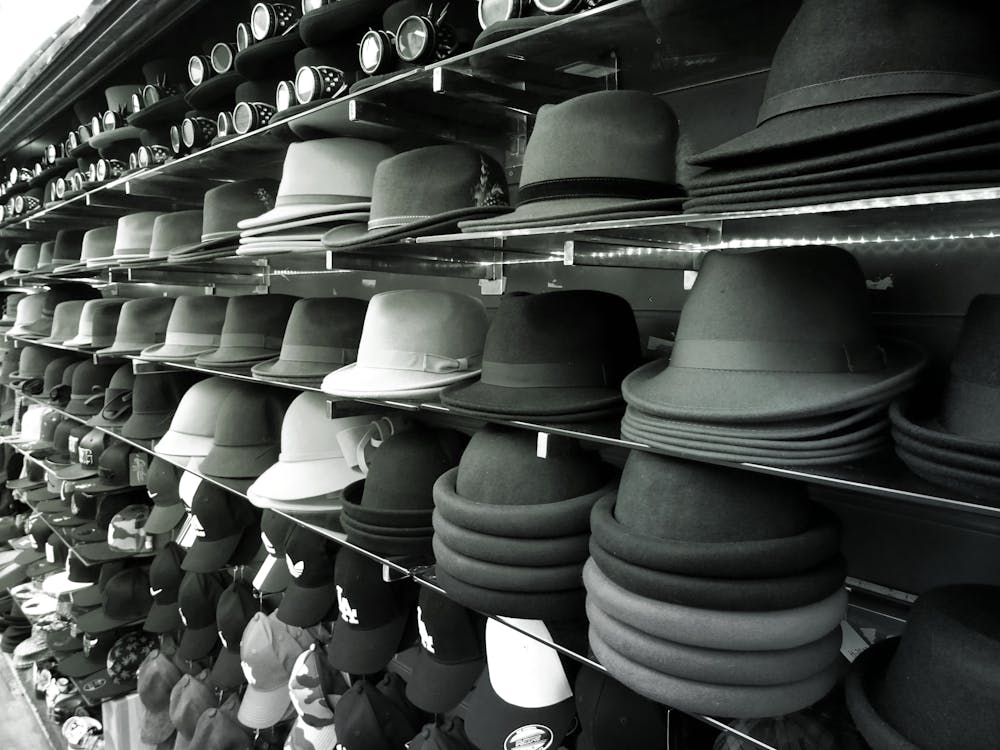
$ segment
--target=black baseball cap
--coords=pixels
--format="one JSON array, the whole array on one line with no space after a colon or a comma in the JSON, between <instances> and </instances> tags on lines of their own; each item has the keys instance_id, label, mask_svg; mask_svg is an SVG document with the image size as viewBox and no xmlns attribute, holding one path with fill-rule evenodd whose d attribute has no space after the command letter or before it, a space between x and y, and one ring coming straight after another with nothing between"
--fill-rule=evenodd
<instances>
[{"instance_id":1,"label":"black baseball cap","mask_svg":"<svg viewBox=\"0 0 1000 750\"><path fill-rule=\"evenodd\" d=\"M71 423L67 434L64 428L65 422L56 427L54 443L56 451L44 459L44 463L49 470L56 473L68 467L77 461L76 451L80 441L92 429L87 425L76 422Z\"/></svg>"},{"instance_id":2,"label":"black baseball cap","mask_svg":"<svg viewBox=\"0 0 1000 750\"><path fill-rule=\"evenodd\" d=\"M157 553L150 564L149 579L149 589L153 602L144 624L144 630L155 633L163 633L181 628L181 621L178 611L178 595L183 573L180 567L186 551L175 542L170 541Z\"/></svg>"},{"instance_id":3,"label":"black baseball cap","mask_svg":"<svg viewBox=\"0 0 1000 750\"><path fill-rule=\"evenodd\" d=\"M76 447L76 454L74 462L56 472L57 477L62 480L75 482L98 475L98 461L111 440L110 436L98 429L89 429L80 439Z\"/></svg>"},{"instance_id":4,"label":"black baseball cap","mask_svg":"<svg viewBox=\"0 0 1000 750\"><path fill-rule=\"evenodd\" d=\"M154 504L152 512L146 524L147 533L157 534L170 532L187 516L187 509L179 494L179 483L182 470L158 456L153 458L147 471L146 484L148 495Z\"/></svg>"},{"instance_id":5,"label":"black baseball cap","mask_svg":"<svg viewBox=\"0 0 1000 750\"><path fill-rule=\"evenodd\" d=\"M285 563L291 576L277 611L277 617L287 624L305 628L311 627L327 619L332 607L337 600L334 576L334 561L338 553L331 540L306 527L298 526L288 535L285 546Z\"/></svg>"},{"instance_id":6,"label":"black baseball cap","mask_svg":"<svg viewBox=\"0 0 1000 750\"><path fill-rule=\"evenodd\" d=\"M609 675L593 669L579 669L574 691L581 732L577 739L576 750L617 750L625 741L638 747L663 748L669 747L666 708L643 697L626 687Z\"/></svg>"},{"instance_id":7,"label":"black baseball cap","mask_svg":"<svg viewBox=\"0 0 1000 750\"><path fill-rule=\"evenodd\" d=\"M58 671L69 678L78 679L97 673L106 668L106 662L107 656L114 644L125 631L116 629L110 629L106 631L91 633L84 632L81 639L82 643L81 651L59 660L57 667Z\"/></svg>"},{"instance_id":8,"label":"black baseball cap","mask_svg":"<svg viewBox=\"0 0 1000 750\"><path fill-rule=\"evenodd\" d=\"M105 563L99 566L99 571L96 584L72 593L71 598L72 603L75 607L82 608L98 607L101 603L104 589L110 579L127 567L127 561L120 560Z\"/></svg>"},{"instance_id":9,"label":"black baseball cap","mask_svg":"<svg viewBox=\"0 0 1000 750\"><path fill-rule=\"evenodd\" d=\"M395 750L404 746L420 731L420 713L406 701L401 677L390 672L376 685L364 679L358 681L342 695L335 708L334 721L338 743L351 750Z\"/></svg>"},{"instance_id":10,"label":"black baseball cap","mask_svg":"<svg viewBox=\"0 0 1000 750\"><path fill-rule=\"evenodd\" d=\"M339 553L335 573L335 589L340 615L328 649L331 663L339 670L354 674L372 674L383 669L399 649L415 597L415 584L408 580L389 582L383 581L382 565L346 547Z\"/></svg>"},{"instance_id":11,"label":"black baseball cap","mask_svg":"<svg viewBox=\"0 0 1000 750\"><path fill-rule=\"evenodd\" d=\"M244 538L246 530L255 526L254 515L250 511L249 504L222 488L204 480L195 491L191 509L196 538L185 558L182 568L186 571L206 573L221 569L232 561ZM260 532L254 531L254 537Z\"/></svg>"},{"instance_id":12,"label":"black baseball cap","mask_svg":"<svg viewBox=\"0 0 1000 750\"><path fill-rule=\"evenodd\" d=\"M438 717L435 723L424 726L417 735L406 746L407 750L478 750L466 736L463 719L456 717Z\"/></svg>"},{"instance_id":13,"label":"black baseball cap","mask_svg":"<svg viewBox=\"0 0 1000 750\"><path fill-rule=\"evenodd\" d=\"M25 476L14 479L8 479L6 483L8 488L14 490L27 489L45 483L45 470L43 466L35 461L26 461L24 469Z\"/></svg>"},{"instance_id":14,"label":"black baseball cap","mask_svg":"<svg viewBox=\"0 0 1000 750\"><path fill-rule=\"evenodd\" d=\"M107 447L101 454L97 462L97 479L78 483L74 488L74 492L81 492L95 495L119 491L129 487L129 460L132 450L128 444L116 441Z\"/></svg>"},{"instance_id":15,"label":"black baseball cap","mask_svg":"<svg viewBox=\"0 0 1000 750\"><path fill-rule=\"evenodd\" d=\"M94 543L107 542L108 529L113 518L121 511L131 505L145 504L147 500L144 492L140 488L129 492L124 492L104 494L96 498L96 507L93 525L87 524L72 529L71 536L75 541L82 543Z\"/></svg>"},{"instance_id":16,"label":"black baseball cap","mask_svg":"<svg viewBox=\"0 0 1000 750\"><path fill-rule=\"evenodd\" d=\"M78 617L77 626L86 633L93 633L116 628L146 617L152 604L152 598L149 592L148 567L127 568L109 579L102 593L102 601L99 607Z\"/></svg>"},{"instance_id":17,"label":"black baseball cap","mask_svg":"<svg viewBox=\"0 0 1000 750\"><path fill-rule=\"evenodd\" d=\"M178 602L179 615L185 628L178 649L178 654L181 658L192 661L201 659L209 655L218 643L218 631L216 623L216 613L219 599L225 587L218 573L203 574L186 572L179 589Z\"/></svg>"},{"instance_id":18,"label":"black baseball cap","mask_svg":"<svg viewBox=\"0 0 1000 750\"><path fill-rule=\"evenodd\" d=\"M431 589L424 587L420 592L417 607L417 621L421 644L413 671L407 684L406 695L413 704L430 713L441 714L453 709L471 689L485 667L485 617L473 612Z\"/></svg>"},{"instance_id":19,"label":"black baseball cap","mask_svg":"<svg viewBox=\"0 0 1000 750\"><path fill-rule=\"evenodd\" d=\"M260 610L250 585L241 580L235 580L220 595L216 611L216 622L222 648L211 670L210 679L215 686L222 689L233 689L245 683L246 679L240 663L240 644L243 632L255 612Z\"/></svg>"}]
</instances>

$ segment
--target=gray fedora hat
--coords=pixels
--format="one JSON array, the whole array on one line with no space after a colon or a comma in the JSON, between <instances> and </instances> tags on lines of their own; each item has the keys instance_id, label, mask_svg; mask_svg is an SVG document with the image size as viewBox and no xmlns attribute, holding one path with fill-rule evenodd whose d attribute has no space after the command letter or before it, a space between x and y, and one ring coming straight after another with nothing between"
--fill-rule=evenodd
<instances>
[{"instance_id":1,"label":"gray fedora hat","mask_svg":"<svg viewBox=\"0 0 1000 750\"><path fill-rule=\"evenodd\" d=\"M99 350L98 354L104 356L136 354L146 347L163 342L175 299L170 297L150 297L128 300L121 306L113 339L108 346Z\"/></svg>"},{"instance_id":2,"label":"gray fedora hat","mask_svg":"<svg viewBox=\"0 0 1000 750\"><path fill-rule=\"evenodd\" d=\"M577 221L616 217L620 213L648 212L652 215L679 210L683 192L676 178L676 153L679 128L675 114L665 102L649 93L637 91L604 91L585 94L556 105L545 105L539 111L525 152L518 192L518 204L514 211L504 216L462 221L461 229L471 231L534 226L536 221Z\"/></svg>"},{"instance_id":3,"label":"gray fedora hat","mask_svg":"<svg viewBox=\"0 0 1000 750\"><path fill-rule=\"evenodd\" d=\"M257 361L269 359L279 352L289 316L297 298L290 295L280 294L261 295L235 295L228 299L225 320L221 331L219 345L215 350L197 356L195 362L198 366L227 368L236 367L246 367Z\"/></svg>"},{"instance_id":4,"label":"gray fedora hat","mask_svg":"<svg viewBox=\"0 0 1000 750\"><path fill-rule=\"evenodd\" d=\"M869 312L865 282L857 261L843 249L821 246L802 252L800 248L780 248L744 254L708 253L703 260L697 283L683 308L670 361L659 360L639 368L623 380L622 391L627 402L645 412L675 419L737 424L786 420L832 413L878 401L887 402L911 385L927 358L917 346L901 341L878 339Z\"/></svg>"},{"instance_id":5,"label":"gray fedora hat","mask_svg":"<svg viewBox=\"0 0 1000 750\"><path fill-rule=\"evenodd\" d=\"M184 295L177 298L171 312L163 342L144 348L139 355L142 359L192 361L199 355L216 349L219 345L227 304L226 298L207 295L197 296Z\"/></svg>"},{"instance_id":6,"label":"gray fedora hat","mask_svg":"<svg viewBox=\"0 0 1000 750\"><path fill-rule=\"evenodd\" d=\"M990 31L1000 19L996 6L988 3L943 3L927 0L909 3L902 17L891 0L805 0L775 52L755 130L693 157L691 163L710 166L768 160L780 153L818 151L837 141L850 147L928 132L957 123L975 121L978 108L994 109L1000 98L1000 66L994 53L994 40Z\"/></svg>"}]
</instances>

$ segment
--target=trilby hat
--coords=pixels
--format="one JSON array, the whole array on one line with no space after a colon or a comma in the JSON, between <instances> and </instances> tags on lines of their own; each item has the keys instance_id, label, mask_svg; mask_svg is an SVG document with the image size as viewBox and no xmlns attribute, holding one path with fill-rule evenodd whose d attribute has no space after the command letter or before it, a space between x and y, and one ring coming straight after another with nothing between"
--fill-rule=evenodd
<instances>
[{"instance_id":1,"label":"trilby hat","mask_svg":"<svg viewBox=\"0 0 1000 750\"><path fill-rule=\"evenodd\" d=\"M199 367L245 367L255 362L271 358L279 351L289 316L297 298L290 295L278 294L261 295L236 295L228 298L225 322L221 331L219 346L213 351L198 355L195 361Z\"/></svg>"},{"instance_id":2,"label":"trilby hat","mask_svg":"<svg viewBox=\"0 0 1000 750\"><path fill-rule=\"evenodd\" d=\"M742 254L708 253L703 260L698 280L683 308L669 365L663 359L641 367L622 381L622 392L627 402L647 413L674 419L742 424L815 416L888 400L910 386L926 360L924 353L911 343L877 338L870 316L864 279L856 260L843 249L821 246L802 252L800 248L782 248Z\"/></svg>"},{"instance_id":3,"label":"trilby hat","mask_svg":"<svg viewBox=\"0 0 1000 750\"><path fill-rule=\"evenodd\" d=\"M173 248L196 245L201 241L201 234L204 217L201 209L181 211L158 215L154 222L149 255L149 259L166 259Z\"/></svg>"},{"instance_id":4,"label":"trilby hat","mask_svg":"<svg viewBox=\"0 0 1000 750\"><path fill-rule=\"evenodd\" d=\"M207 295L195 296L183 295L177 298L171 313L163 343L147 347L139 354L143 359L192 361L200 354L213 350L218 347L224 322L227 303L226 298Z\"/></svg>"},{"instance_id":5,"label":"trilby hat","mask_svg":"<svg viewBox=\"0 0 1000 750\"><path fill-rule=\"evenodd\" d=\"M174 304L174 299L170 297L150 297L124 301L121 307L113 340L110 345L99 350L100 355L106 356L138 353L144 348L163 342L169 320Z\"/></svg>"},{"instance_id":6,"label":"trilby hat","mask_svg":"<svg viewBox=\"0 0 1000 750\"><path fill-rule=\"evenodd\" d=\"M60 230L57 234L52 256L48 263L42 264L39 260L38 272L50 272L79 261L82 248L83 232L79 231Z\"/></svg>"},{"instance_id":7,"label":"trilby hat","mask_svg":"<svg viewBox=\"0 0 1000 750\"><path fill-rule=\"evenodd\" d=\"M232 182L205 192L201 240L196 244L172 248L168 257L171 262L182 262L197 259L209 252L233 245L240 235L236 225L242 220L272 208L275 204L277 185L271 179L254 179Z\"/></svg>"},{"instance_id":8,"label":"trilby hat","mask_svg":"<svg viewBox=\"0 0 1000 750\"><path fill-rule=\"evenodd\" d=\"M109 343L113 338L117 325L121 309L127 300L118 298L90 299L84 304L80 317L77 335L63 343L64 345L86 349L97 349Z\"/></svg>"},{"instance_id":9,"label":"trilby hat","mask_svg":"<svg viewBox=\"0 0 1000 750\"><path fill-rule=\"evenodd\" d=\"M211 449L219 412L228 395L237 390L247 389L252 386L220 377L209 377L194 384L183 395L167 431L153 447L156 453L184 463L194 457L204 457Z\"/></svg>"},{"instance_id":10,"label":"trilby hat","mask_svg":"<svg viewBox=\"0 0 1000 750\"><path fill-rule=\"evenodd\" d=\"M73 263L57 269L59 274L79 273L90 267L102 264L106 265L111 262L110 258L113 253L115 240L117 233L117 224L96 228L85 232L82 243L81 254L79 263Z\"/></svg>"},{"instance_id":11,"label":"trilby hat","mask_svg":"<svg viewBox=\"0 0 1000 750\"><path fill-rule=\"evenodd\" d=\"M109 262L114 263L124 260L133 260L147 258L149 251L155 219L160 216L160 212L147 211L124 216L119 219L113 252Z\"/></svg>"}]
</instances>

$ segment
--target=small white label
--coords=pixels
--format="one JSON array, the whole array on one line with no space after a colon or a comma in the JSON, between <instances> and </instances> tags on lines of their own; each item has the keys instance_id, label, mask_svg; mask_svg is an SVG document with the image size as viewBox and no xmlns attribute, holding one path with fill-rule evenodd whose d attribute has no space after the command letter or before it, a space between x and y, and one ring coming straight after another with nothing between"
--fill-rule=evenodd
<instances>
[{"instance_id":1,"label":"small white label","mask_svg":"<svg viewBox=\"0 0 1000 750\"><path fill-rule=\"evenodd\" d=\"M265 558L252 582L254 589L260 591L262 588L270 572L277 560L275 557L269 556Z\"/></svg>"},{"instance_id":2,"label":"small white label","mask_svg":"<svg viewBox=\"0 0 1000 750\"><path fill-rule=\"evenodd\" d=\"M845 658L851 663L870 645L861 635L857 630L846 621L841 621L842 641L841 651Z\"/></svg>"},{"instance_id":3,"label":"small white label","mask_svg":"<svg viewBox=\"0 0 1000 750\"><path fill-rule=\"evenodd\" d=\"M361 282L362 286L366 288L376 288L376 279L362 279Z\"/></svg>"},{"instance_id":4,"label":"small white label","mask_svg":"<svg viewBox=\"0 0 1000 750\"><path fill-rule=\"evenodd\" d=\"M546 459L548 454L548 450L549 434L542 432L537 433L536 450L536 456L541 459Z\"/></svg>"},{"instance_id":5,"label":"small white label","mask_svg":"<svg viewBox=\"0 0 1000 750\"><path fill-rule=\"evenodd\" d=\"M688 291L692 289L698 277L698 272L693 270L685 270L683 273L683 288Z\"/></svg>"}]
</instances>

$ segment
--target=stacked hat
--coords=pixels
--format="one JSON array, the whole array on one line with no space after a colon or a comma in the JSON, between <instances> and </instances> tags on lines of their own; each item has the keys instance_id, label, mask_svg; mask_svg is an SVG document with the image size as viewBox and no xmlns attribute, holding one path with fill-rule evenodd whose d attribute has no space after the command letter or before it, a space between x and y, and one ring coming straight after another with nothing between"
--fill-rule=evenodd
<instances>
[{"instance_id":1,"label":"stacked hat","mask_svg":"<svg viewBox=\"0 0 1000 750\"><path fill-rule=\"evenodd\" d=\"M556 650L552 646L554 640L547 626L540 620L511 619L504 622L490 619L486 622L485 635L487 667L466 702L465 729L474 747L558 747L571 728L576 714L571 685ZM531 680L525 681L524 674L532 674Z\"/></svg>"},{"instance_id":2,"label":"stacked hat","mask_svg":"<svg viewBox=\"0 0 1000 750\"><path fill-rule=\"evenodd\" d=\"M154 633L163 633L179 629L182 624L178 609L178 597L183 574L181 566L186 551L175 542L171 541L164 546L153 559L149 571L149 592L152 598L152 604L144 624L144 630Z\"/></svg>"},{"instance_id":3,"label":"stacked hat","mask_svg":"<svg viewBox=\"0 0 1000 750\"><path fill-rule=\"evenodd\" d=\"M216 610L225 585L220 575L214 573L204 574L187 572L182 581L178 593L178 615L184 627L184 630L177 653L180 658L190 661L196 661L209 656L215 649L218 644L218 630L216 622Z\"/></svg>"},{"instance_id":4,"label":"stacked hat","mask_svg":"<svg viewBox=\"0 0 1000 750\"><path fill-rule=\"evenodd\" d=\"M434 485L434 547L438 580L452 598L465 605L490 614L548 619L566 619L582 615L583 598L582 567L586 560L590 510L613 485L613 471L572 440L550 438L547 458L538 458L535 434L501 427L486 427L474 435L456 468L443 473Z\"/></svg>"},{"instance_id":5,"label":"stacked hat","mask_svg":"<svg viewBox=\"0 0 1000 750\"><path fill-rule=\"evenodd\" d=\"M696 284L682 310L671 358L646 364L627 377L621 387L629 406L622 423L622 437L650 445L661 452L701 459L801 466L839 463L875 453L885 446L888 402L912 386L925 361L925 354L912 343L879 337L871 320L864 277L855 259L845 250L831 247L780 248L742 254L711 252L704 257Z\"/></svg>"},{"instance_id":6,"label":"stacked hat","mask_svg":"<svg viewBox=\"0 0 1000 750\"><path fill-rule=\"evenodd\" d=\"M775 51L755 129L690 158L692 165L711 168L691 180L686 211L703 212L755 210L996 185L998 175L995 149L983 149L993 143L991 126L1000 87L1000 70L988 30L999 20L996 6L985 4L967 6L923 0L909 5L902 19L891 1L810 0L804 2Z\"/></svg>"},{"instance_id":7,"label":"stacked hat","mask_svg":"<svg viewBox=\"0 0 1000 750\"><path fill-rule=\"evenodd\" d=\"M347 297L299 299L293 306L284 333L278 358L254 364L252 368L253 377L265 380L274 380L318 387L327 374L355 361L357 357L367 302Z\"/></svg>"},{"instance_id":8,"label":"stacked hat","mask_svg":"<svg viewBox=\"0 0 1000 750\"><path fill-rule=\"evenodd\" d=\"M395 654L405 646L407 625L413 607L416 592L412 582L404 579L388 582L384 580L381 564L346 547L338 555L335 573L335 587L340 617L335 627L329 649L330 662L336 669L353 674L373 674L384 669Z\"/></svg>"},{"instance_id":9,"label":"stacked hat","mask_svg":"<svg viewBox=\"0 0 1000 750\"><path fill-rule=\"evenodd\" d=\"M245 683L246 679L240 664L240 645L244 630L256 612L261 611L251 588L245 581L235 580L219 595L215 616L219 639L222 647L212 667L210 678L213 685L224 690L235 688Z\"/></svg>"},{"instance_id":10,"label":"stacked hat","mask_svg":"<svg viewBox=\"0 0 1000 750\"><path fill-rule=\"evenodd\" d=\"M152 440L162 437L166 432L183 393L192 379L181 373L148 373L135 376L132 399L132 411L122 428L122 435L127 438L138 440Z\"/></svg>"},{"instance_id":11,"label":"stacked hat","mask_svg":"<svg viewBox=\"0 0 1000 750\"><path fill-rule=\"evenodd\" d=\"M182 567L187 571L206 573L213 572L229 565L247 564L253 557L260 545L259 534L259 520L255 512L245 501L216 485L203 481L195 491L191 511L196 537L184 560Z\"/></svg>"},{"instance_id":12,"label":"stacked hat","mask_svg":"<svg viewBox=\"0 0 1000 750\"><path fill-rule=\"evenodd\" d=\"M184 61L177 59L157 59L142 64L142 72L145 83L141 93L132 99L132 111L128 118L128 124L141 128L177 121L188 108L183 95L189 88Z\"/></svg>"},{"instance_id":13,"label":"stacked hat","mask_svg":"<svg viewBox=\"0 0 1000 750\"><path fill-rule=\"evenodd\" d=\"M261 295L238 295L229 298L218 347L213 351L199 355L195 358L195 364L202 367L226 370L243 370L259 362L273 358L281 349L284 332L296 298L289 295L279 294Z\"/></svg>"},{"instance_id":14,"label":"stacked hat","mask_svg":"<svg viewBox=\"0 0 1000 750\"><path fill-rule=\"evenodd\" d=\"M367 310L356 362L334 371L324 378L322 388L326 393L347 398L414 398L435 397L446 386L471 379L480 373L487 322L485 309L479 300L457 292L432 290L402 290L377 294L371 300Z\"/></svg>"},{"instance_id":15,"label":"stacked hat","mask_svg":"<svg viewBox=\"0 0 1000 750\"><path fill-rule=\"evenodd\" d=\"M453 431L416 428L392 435L373 456L367 477L351 484L344 489L341 523L350 541L366 549L389 556L430 557L433 531L431 520L434 507L433 489L438 478L457 464L465 440L463 436Z\"/></svg>"},{"instance_id":16,"label":"stacked hat","mask_svg":"<svg viewBox=\"0 0 1000 750\"><path fill-rule=\"evenodd\" d=\"M104 356L117 356L129 354L137 354L143 349L164 342L168 323L174 304L174 299L169 297L154 297L128 300L121 306L117 319L116 327L112 341L99 349L98 354ZM94 346L99 341L95 337Z\"/></svg>"},{"instance_id":17,"label":"stacked hat","mask_svg":"<svg viewBox=\"0 0 1000 750\"><path fill-rule=\"evenodd\" d=\"M156 443L155 451L175 463L199 462L211 450L219 413L227 397L232 393L250 387L238 382L219 377L209 377L194 384L185 392L174 414L168 430Z\"/></svg>"},{"instance_id":18,"label":"stacked hat","mask_svg":"<svg viewBox=\"0 0 1000 750\"><path fill-rule=\"evenodd\" d=\"M582 421L619 413L621 403L620 382L641 360L638 331L632 310L623 298L605 292L574 290L533 295L515 294L504 297L486 337L481 376L477 382L449 387L442 395L442 401L456 411L486 418L522 419L533 418L550 422Z\"/></svg>"},{"instance_id":19,"label":"stacked hat","mask_svg":"<svg viewBox=\"0 0 1000 750\"><path fill-rule=\"evenodd\" d=\"M342 676L329 665L325 650L321 644L313 643L296 660L288 684L288 690L297 718L290 731L285 747L289 750L336 750L337 738L334 722L334 707L347 688Z\"/></svg>"},{"instance_id":20,"label":"stacked hat","mask_svg":"<svg viewBox=\"0 0 1000 750\"><path fill-rule=\"evenodd\" d=\"M366 680L358 680L341 697L337 705L335 720L335 730L339 746L347 748L354 747L365 747L380 750L387 750L406 746L419 730L422 716L407 700L404 694L404 683L398 674L390 673L376 684Z\"/></svg>"},{"instance_id":21,"label":"stacked hat","mask_svg":"<svg viewBox=\"0 0 1000 750\"><path fill-rule=\"evenodd\" d=\"M992 745L998 726L993 671L981 668L996 659L1000 632L1000 611L997 606L997 587L977 585L959 585L933 589L921 595L910 612L903 635L873 644L854 661L846 683L847 706L856 726L872 748L918 748L957 747L984 750Z\"/></svg>"},{"instance_id":22,"label":"stacked hat","mask_svg":"<svg viewBox=\"0 0 1000 750\"><path fill-rule=\"evenodd\" d=\"M890 411L897 453L913 472L937 484L957 490L993 504L1000 486L1000 438L993 406L1000 391L1000 371L996 365L1000 351L995 334L1000 328L1000 295L984 295L975 298L969 306L951 365L947 383L935 406L915 399L907 403L895 402Z\"/></svg>"},{"instance_id":23,"label":"stacked hat","mask_svg":"<svg viewBox=\"0 0 1000 750\"><path fill-rule=\"evenodd\" d=\"M198 355L212 351L219 346L221 333L225 320L227 302L225 298L208 295L194 296L185 295L176 298L168 323L163 343L148 346L141 351L140 355L142 359L153 361L161 360L170 361L193 361Z\"/></svg>"},{"instance_id":24,"label":"stacked hat","mask_svg":"<svg viewBox=\"0 0 1000 750\"><path fill-rule=\"evenodd\" d=\"M106 493L120 493L129 488L130 474L130 458L133 448L126 443L113 440L103 451L97 461L97 479L74 483L71 505L76 505L75 516L94 518L93 510L98 497ZM86 512L89 505L90 513Z\"/></svg>"},{"instance_id":25,"label":"stacked hat","mask_svg":"<svg viewBox=\"0 0 1000 750\"><path fill-rule=\"evenodd\" d=\"M271 179L255 179L232 182L205 192L201 240L195 244L171 248L168 257L169 262L194 262L232 254L237 244L240 234L237 224L242 220L256 216L274 207L278 186Z\"/></svg>"},{"instance_id":26,"label":"stacked hat","mask_svg":"<svg viewBox=\"0 0 1000 750\"><path fill-rule=\"evenodd\" d=\"M134 389L135 377L131 364L124 364L115 370L104 392L104 401L101 410L88 421L91 426L106 428L116 427L124 424L131 415L132 405L132 394Z\"/></svg>"},{"instance_id":27,"label":"stacked hat","mask_svg":"<svg viewBox=\"0 0 1000 750\"><path fill-rule=\"evenodd\" d=\"M374 176L378 164L395 153L391 148L382 144L350 138L325 138L290 144L286 153L282 177L274 207L270 210L240 222L240 255L264 255L291 252L322 251L322 236L332 228L351 223L363 226L369 217Z\"/></svg>"},{"instance_id":28,"label":"stacked hat","mask_svg":"<svg viewBox=\"0 0 1000 750\"><path fill-rule=\"evenodd\" d=\"M720 467L691 463L637 451L629 455L618 491L601 499L591 513L591 558L584 570L592 651L613 676L638 693L684 711L739 718L785 714L806 707L823 697L835 683L846 597L843 587L846 568L839 551L839 527L829 513L807 499L805 488L787 480Z\"/></svg>"},{"instance_id":29,"label":"stacked hat","mask_svg":"<svg viewBox=\"0 0 1000 750\"><path fill-rule=\"evenodd\" d=\"M176 730L170 721L169 706L171 692L182 676L182 672L171 658L161 650L157 649L150 652L139 668L137 676L137 692L144 709L140 731L140 737L143 742L155 745L169 740Z\"/></svg>"},{"instance_id":30,"label":"stacked hat","mask_svg":"<svg viewBox=\"0 0 1000 750\"><path fill-rule=\"evenodd\" d=\"M74 487L71 512L78 517L91 517L93 521L72 528L70 535L75 540L82 543L78 548L78 553L83 544L100 545L100 559L112 559L129 555L112 554L107 541L112 533L112 522L118 514L131 506L144 506L145 493L137 489L103 494L90 494L92 489L80 491ZM148 541L142 529L142 513L138 510L135 516L120 520L118 531L122 538L123 546L144 546ZM117 452L112 453L113 448L109 448L102 456L106 458L110 452L117 460ZM102 484L99 479L91 487L95 488Z\"/></svg>"}]
</instances>

